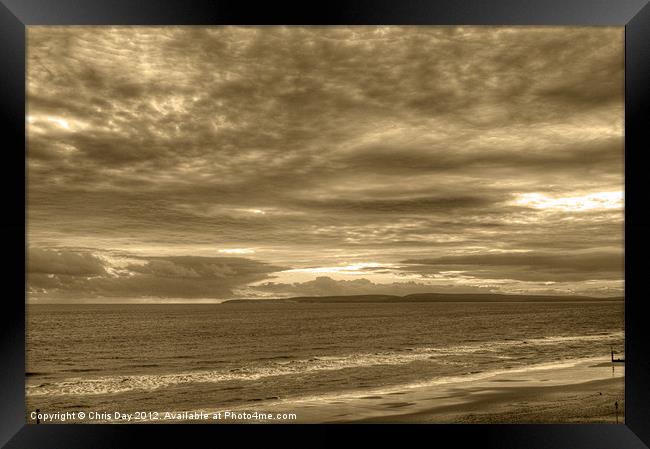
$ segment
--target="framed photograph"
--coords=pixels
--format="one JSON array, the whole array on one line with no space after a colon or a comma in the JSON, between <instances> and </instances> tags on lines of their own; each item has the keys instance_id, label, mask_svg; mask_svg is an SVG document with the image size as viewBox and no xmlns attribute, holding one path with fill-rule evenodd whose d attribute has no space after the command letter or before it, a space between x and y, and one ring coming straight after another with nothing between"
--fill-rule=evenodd
<instances>
[{"instance_id":1,"label":"framed photograph","mask_svg":"<svg viewBox=\"0 0 650 449\"><path fill-rule=\"evenodd\" d=\"M370 424L376 437L394 431L488 447L644 448L649 444L650 369L641 283L649 229L643 216L650 42L650 8L645 0L568 2L464 1L308 5L250 5L232 2L49 2L32 0L0 4L3 68L0 99L8 126L7 228L11 261L24 257L25 265L11 263L2 338L3 360L1 443L9 447L117 447L146 444L152 437L185 442L189 435L212 438L254 430L265 433L307 426L319 434L337 424L354 431Z\"/></svg>"}]
</instances>

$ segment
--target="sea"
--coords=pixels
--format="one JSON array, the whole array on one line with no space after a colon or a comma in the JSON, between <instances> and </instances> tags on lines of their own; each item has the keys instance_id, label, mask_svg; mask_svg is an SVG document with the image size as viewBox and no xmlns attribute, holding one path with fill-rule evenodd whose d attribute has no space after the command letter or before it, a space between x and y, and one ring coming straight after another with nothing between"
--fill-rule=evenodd
<instances>
[{"instance_id":1,"label":"sea","mask_svg":"<svg viewBox=\"0 0 650 449\"><path fill-rule=\"evenodd\" d=\"M46 305L28 304L26 319L26 412L96 412L98 417L116 413L157 419L159 413L204 410L259 410L282 403L288 409L308 397L312 408L318 409L319 399L356 397L424 385L431 389L449 382L588 360L609 361L611 347L621 358L624 353L624 305L622 301L576 302L531 302L347 303L303 303L258 301L214 304L92 304Z\"/></svg>"}]
</instances>

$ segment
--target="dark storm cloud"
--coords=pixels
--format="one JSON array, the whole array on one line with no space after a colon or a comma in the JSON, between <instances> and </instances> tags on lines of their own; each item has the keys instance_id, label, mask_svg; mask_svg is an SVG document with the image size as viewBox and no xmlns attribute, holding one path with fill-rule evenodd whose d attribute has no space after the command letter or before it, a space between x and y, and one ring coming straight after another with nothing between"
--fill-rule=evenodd
<instances>
[{"instance_id":1,"label":"dark storm cloud","mask_svg":"<svg viewBox=\"0 0 650 449\"><path fill-rule=\"evenodd\" d=\"M448 213L460 209L487 207L491 206L494 202L489 198L477 196L450 196L446 197L434 197L395 199L355 199L315 200L303 202L302 206L306 208L314 208L319 210L350 211L354 213L411 213L434 212L442 211Z\"/></svg>"},{"instance_id":2,"label":"dark storm cloud","mask_svg":"<svg viewBox=\"0 0 650 449\"><path fill-rule=\"evenodd\" d=\"M102 261L91 254L74 252L34 249L29 248L27 259L27 265L29 273L61 275L84 276L94 276L106 274Z\"/></svg>"},{"instance_id":3,"label":"dark storm cloud","mask_svg":"<svg viewBox=\"0 0 650 449\"><path fill-rule=\"evenodd\" d=\"M508 151L501 148L478 148L468 151L449 151L448 145L434 145L426 142L410 146L408 151L404 151L398 146L379 143L360 148L350 154L342 156L341 164L348 170L390 174L423 173L438 174L448 172L466 172L496 169L506 169L514 173L521 170L537 174L546 170L568 174L578 172L595 171L607 174L622 169L623 158L621 157L622 137L615 137L598 138L586 143L580 142L563 147L561 151L549 151L549 142L528 144L525 151L519 152Z\"/></svg>"},{"instance_id":4,"label":"dark storm cloud","mask_svg":"<svg viewBox=\"0 0 650 449\"><path fill-rule=\"evenodd\" d=\"M34 246L76 247L79 241L96 250L156 248L168 255L191 256L195 247L210 255L210 248L253 247L263 261L279 266L303 266L327 251L342 255L342 263L358 254L371 261L386 262L494 249L545 251L558 258L566 251L596 251L622 244L622 209L595 207L578 211L527 204L520 197L535 192L553 200L623 190L623 28L603 27L270 27L28 27L27 95L28 235ZM142 283L120 278L120 291L183 292L177 279L200 279L224 295L257 273L224 272L221 283L206 277L210 269L186 260L156 260L151 249L148 263L131 271ZM586 271L564 267L564 277L578 280ZM101 277L96 288L105 292L117 287ZM615 270L602 270L604 279L615 279ZM187 285L194 295L209 289ZM511 265L494 265L499 269L514 271Z\"/></svg>"},{"instance_id":5,"label":"dark storm cloud","mask_svg":"<svg viewBox=\"0 0 650 449\"><path fill-rule=\"evenodd\" d=\"M90 299L98 297L132 297L199 298L231 297L233 289L255 282L271 278L270 274L286 268L244 258L228 257L198 257L138 258L127 264L120 266L87 252L75 251L30 249L27 269L28 277L28 290L34 293L62 299L80 297Z\"/></svg>"},{"instance_id":6,"label":"dark storm cloud","mask_svg":"<svg viewBox=\"0 0 650 449\"><path fill-rule=\"evenodd\" d=\"M145 265L128 265L127 269L139 273L158 277L181 278L220 279L230 279L234 277L241 279L249 277L253 279L245 282L252 282L255 278L264 277L269 273L285 269L286 267L275 266L257 261L244 258L228 257L213 257L179 256L177 257L155 258L148 259Z\"/></svg>"},{"instance_id":7,"label":"dark storm cloud","mask_svg":"<svg viewBox=\"0 0 650 449\"><path fill-rule=\"evenodd\" d=\"M411 259L402 261L406 266L402 270L430 274L453 270L461 270L481 278L503 278L530 281L576 281L588 279L620 279L624 264L624 259L621 251L602 251L583 253L561 253L554 254L535 252L513 253L495 253L454 256L447 256L429 259Z\"/></svg>"}]
</instances>

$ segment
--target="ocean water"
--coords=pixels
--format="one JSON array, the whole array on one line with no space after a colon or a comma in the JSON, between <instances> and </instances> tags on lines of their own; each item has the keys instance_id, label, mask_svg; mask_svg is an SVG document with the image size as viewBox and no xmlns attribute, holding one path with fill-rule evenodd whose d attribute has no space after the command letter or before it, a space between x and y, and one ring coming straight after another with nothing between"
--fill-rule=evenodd
<instances>
[{"instance_id":1,"label":"ocean water","mask_svg":"<svg viewBox=\"0 0 650 449\"><path fill-rule=\"evenodd\" d=\"M270 303L266 302L187 305L29 305L27 309L26 388L28 414L32 410L59 412L86 410L116 412L242 409L307 398L317 405L319 398L423 384L435 385L447 381L474 377L593 358L609 359L610 345L623 356L624 325L623 302L331 304Z\"/></svg>"}]
</instances>

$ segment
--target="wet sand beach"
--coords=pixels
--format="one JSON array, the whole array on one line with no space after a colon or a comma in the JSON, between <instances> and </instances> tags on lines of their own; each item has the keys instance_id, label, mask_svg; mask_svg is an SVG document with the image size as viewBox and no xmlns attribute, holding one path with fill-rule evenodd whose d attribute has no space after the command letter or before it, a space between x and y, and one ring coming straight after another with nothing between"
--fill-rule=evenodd
<instances>
[{"instance_id":1,"label":"wet sand beach","mask_svg":"<svg viewBox=\"0 0 650 449\"><path fill-rule=\"evenodd\" d=\"M385 390L283 400L263 403L256 407L243 407L230 410L235 413L296 413L297 419L280 421L286 423L503 423L617 423L615 403L618 402L618 423L624 423L624 364L591 359L562 362L554 365L547 364L524 369L505 371L472 379L459 379L440 384L406 385ZM229 419L216 422L244 423L271 422L265 419ZM225 410L208 410L208 414Z\"/></svg>"},{"instance_id":2,"label":"wet sand beach","mask_svg":"<svg viewBox=\"0 0 650 449\"><path fill-rule=\"evenodd\" d=\"M483 389L478 386L469 386L465 390L459 389L456 394L465 398L462 402L432 408L412 413L396 414L351 421L361 423L558 423L617 423L615 402L618 402L618 423L624 423L624 377L620 375L624 369L623 363L615 364L612 378L611 363L601 363L588 367L611 377L575 383L558 384L547 386L538 380L529 380L502 378L490 380L494 386L488 389Z\"/></svg>"},{"instance_id":3,"label":"wet sand beach","mask_svg":"<svg viewBox=\"0 0 650 449\"><path fill-rule=\"evenodd\" d=\"M619 407L618 423L624 423L624 379L615 378L569 385L546 387L503 387L483 393L477 393L465 403L441 407L415 413L385 416L350 422L369 423L544 423L616 423L614 402L618 401Z\"/></svg>"}]
</instances>

